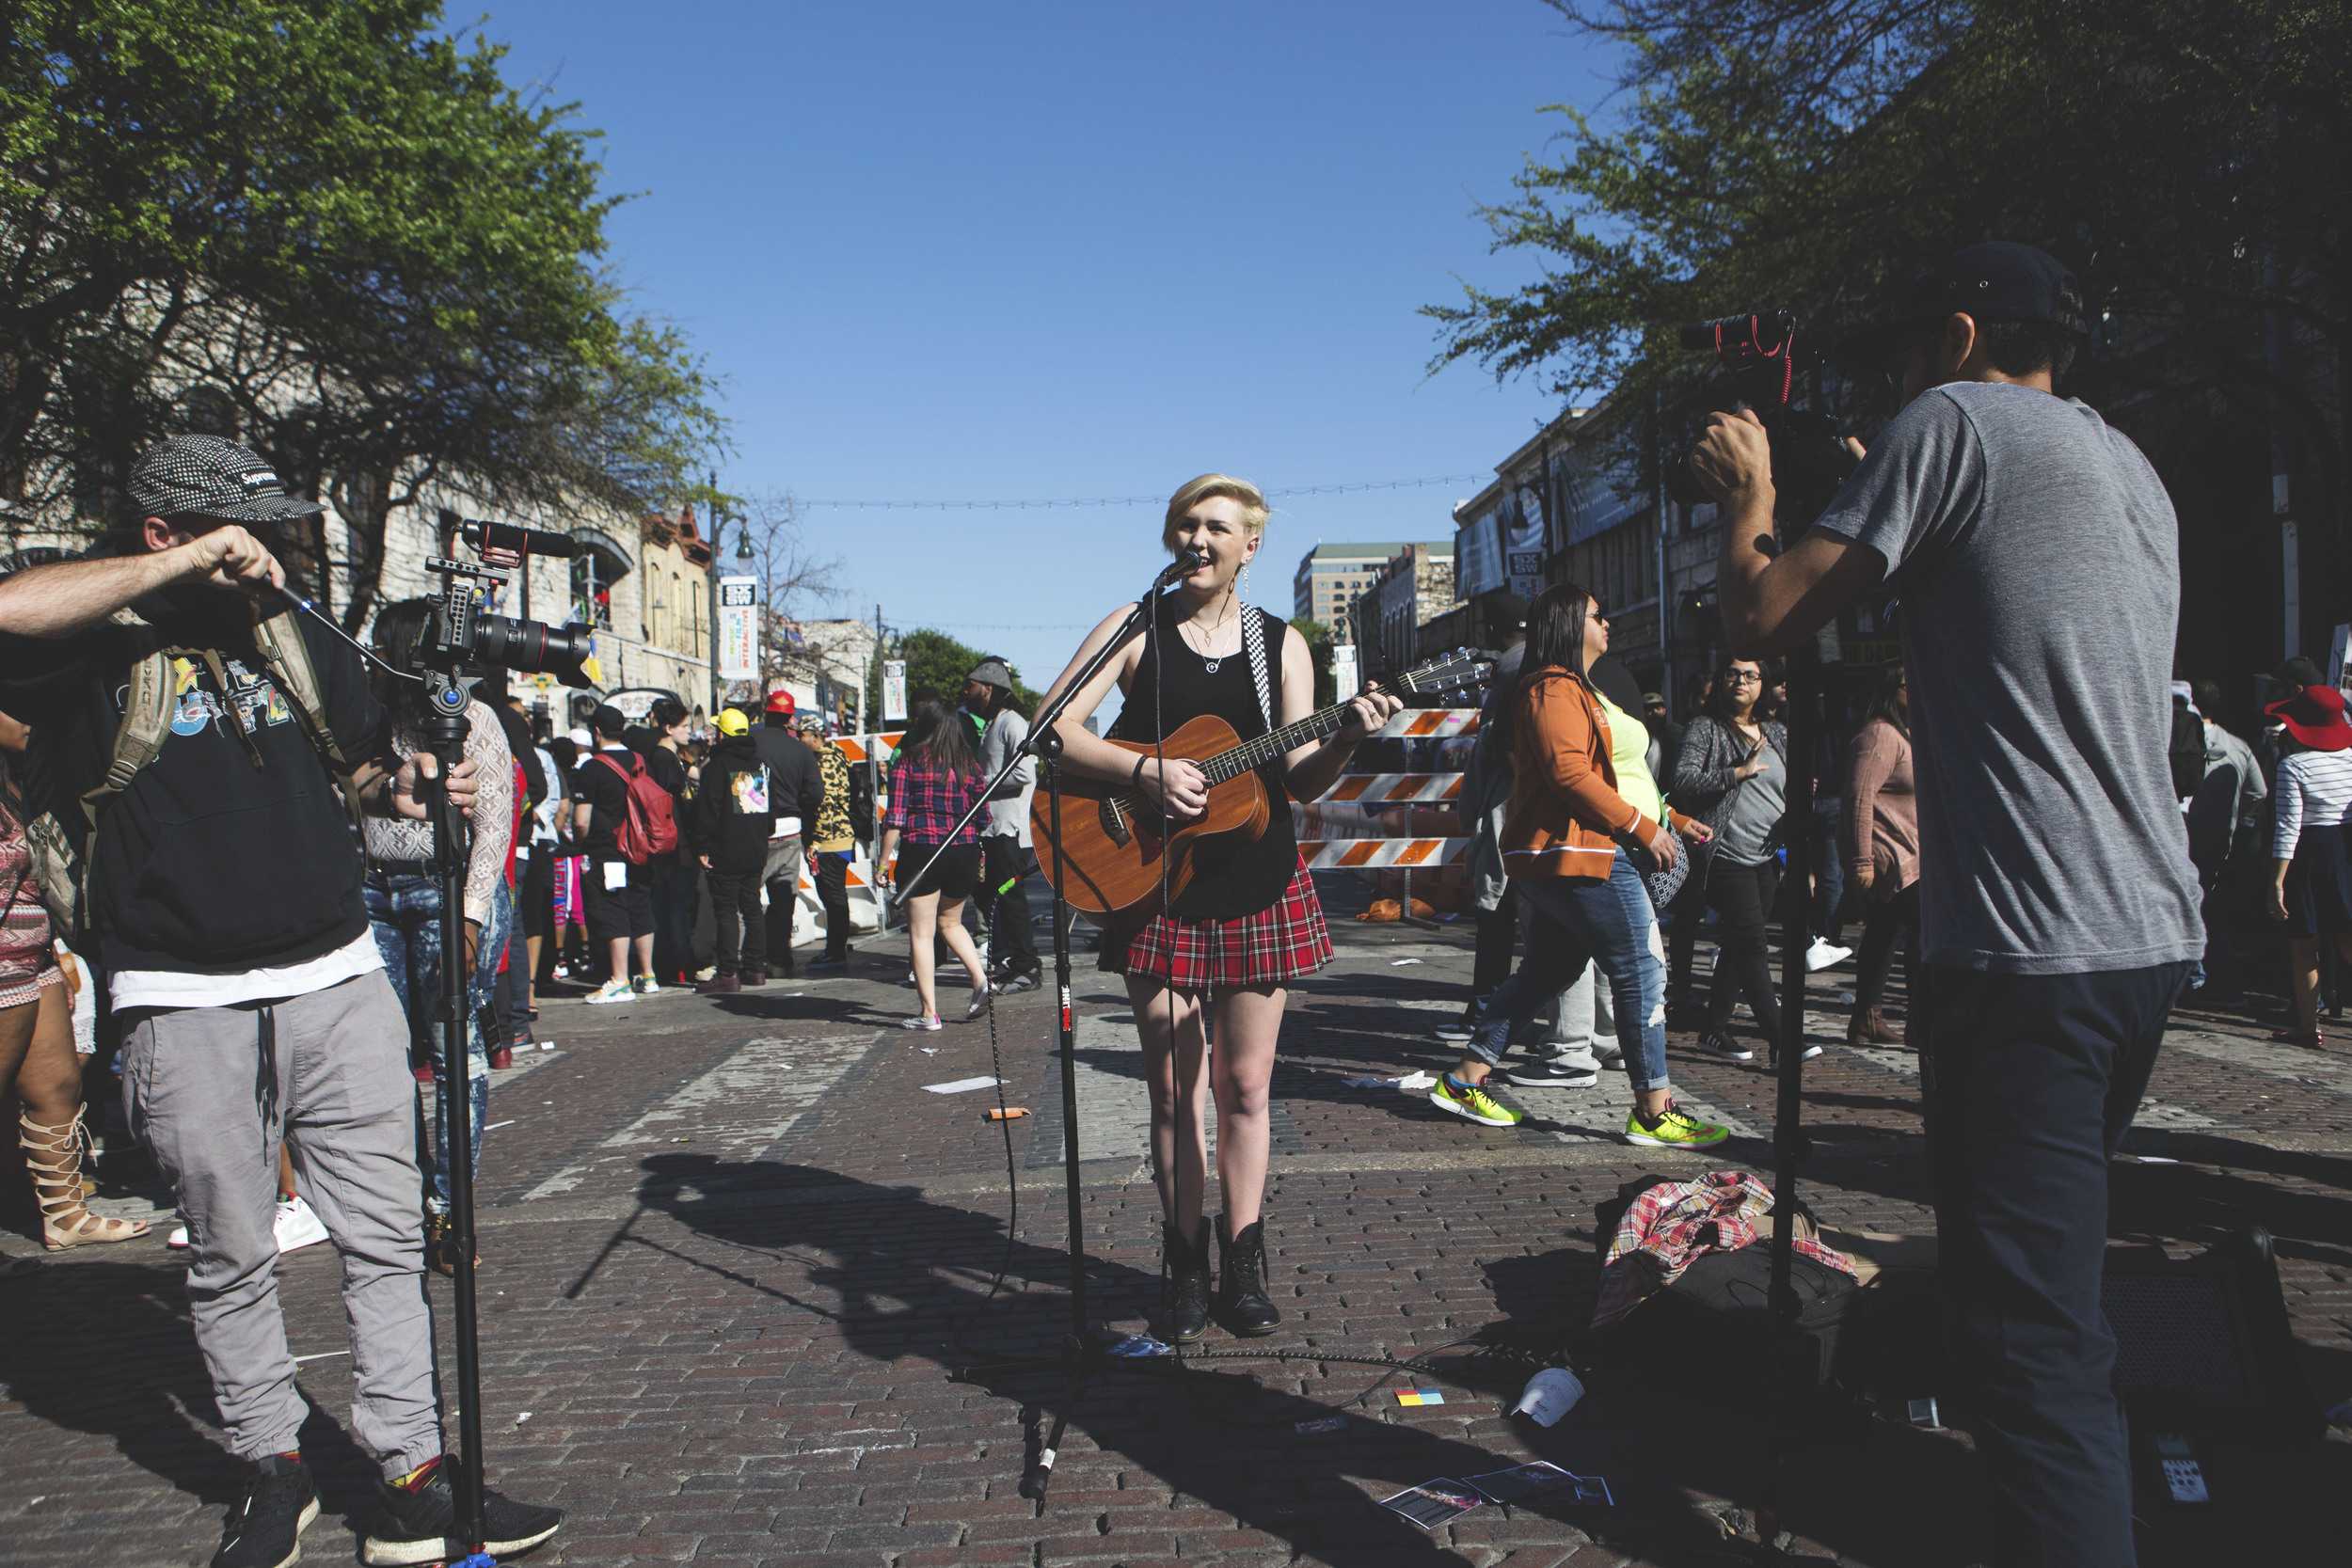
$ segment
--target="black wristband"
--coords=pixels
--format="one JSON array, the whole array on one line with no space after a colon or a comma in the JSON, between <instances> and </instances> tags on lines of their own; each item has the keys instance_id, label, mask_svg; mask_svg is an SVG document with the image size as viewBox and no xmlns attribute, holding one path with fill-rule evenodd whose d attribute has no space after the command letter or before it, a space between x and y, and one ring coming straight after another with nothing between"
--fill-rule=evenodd
<instances>
[{"instance_id":1,"label":"black wristband","mask_svg":"<svg viewBox=\"0 0 2352 1568\"><path fill-rule=\"evenodd\" d=\"M1146 754L1138 757L1131 776L1131 788L1140 788L1140 776L1145 765L1151 758Z\"/></svg>"}]
</instances>

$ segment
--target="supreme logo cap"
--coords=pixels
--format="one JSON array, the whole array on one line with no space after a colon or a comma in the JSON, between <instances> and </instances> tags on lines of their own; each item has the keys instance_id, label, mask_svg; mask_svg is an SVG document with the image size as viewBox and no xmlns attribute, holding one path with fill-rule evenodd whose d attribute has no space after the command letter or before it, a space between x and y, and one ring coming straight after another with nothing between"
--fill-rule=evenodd
<instances>
[{"instance_id":1,"label":"supreme logo cap","mask_svg":"<svg viewBox=\"0 0 2352 1568\"><path fill-rule=\"evenodd\" d=\"M290 497L270 464L250 450L216 436L179 436L168 438L143 453L134 466L129 482L130 498L139 516L194 516L238 522L262 522L317 515L325 510L320 503Z\"/></svg>"}]
</instances>

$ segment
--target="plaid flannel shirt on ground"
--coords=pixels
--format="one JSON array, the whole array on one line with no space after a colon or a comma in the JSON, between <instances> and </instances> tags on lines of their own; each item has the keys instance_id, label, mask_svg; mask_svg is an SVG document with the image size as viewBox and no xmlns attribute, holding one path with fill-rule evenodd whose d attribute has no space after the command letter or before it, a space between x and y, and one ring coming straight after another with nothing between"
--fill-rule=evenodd
<instances>
[{"instance_id":1,"label":"plaid flannel shirt on ground","mask_svg":"<svg viewBox=\"0 0 2352 1568\"><path fill-rule=\"evenodd\" d=\"M1650 1295L1665 1288L1708 1252L1731 1252L1757 1242L1772 1208L1773 1194L1759 1177L1746 1172L1716 1171L1690 1182L1660 1182L1638 1194L1618 1224L1606 1256L1593 1316L1594 1327L1605 1327L1624 1318ZM1814 1240L1812 1224L1800 1212L1795 1252L1850 1275L1855 1272L1847 1258Z\"/></svg>"}]
</instances>

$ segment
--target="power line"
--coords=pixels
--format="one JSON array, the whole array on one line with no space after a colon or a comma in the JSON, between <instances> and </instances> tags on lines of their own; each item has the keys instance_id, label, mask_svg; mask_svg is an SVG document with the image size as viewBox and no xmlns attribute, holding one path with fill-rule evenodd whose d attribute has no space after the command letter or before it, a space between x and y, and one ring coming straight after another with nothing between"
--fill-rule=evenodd
<instances>
[{"instance_id":1,"label":"power line","mask_svg":"<svg viewBox=\"0 0 2352 1568\"><path fill-rule=\"evenodd\" d=\"M1162 494L1118 497L993 500L964 499L932 500L800 499L797 504L803 509L958 510L1021 510L1146 505L1162 506L1168 498ZM1391 491L1463 483L1486 484L1492 475L1464 474L1316 485L1267 491L1268 498L1322 496L1379 491Z\"/></svg>"}]
</instances>

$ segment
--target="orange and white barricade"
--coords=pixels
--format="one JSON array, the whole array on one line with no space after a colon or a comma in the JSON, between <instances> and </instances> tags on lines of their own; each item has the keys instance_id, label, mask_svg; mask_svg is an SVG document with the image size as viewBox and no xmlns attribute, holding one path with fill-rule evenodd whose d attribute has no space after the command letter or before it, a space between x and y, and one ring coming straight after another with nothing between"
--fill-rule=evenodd
<instances>
[{"instance_id":1,"label":"orange and white barricade","mask_svg":"<svg viewBox=\"0 0 2352 1568\"><path fill-rule=\"evenodd\" d=\"M1403 709L1382 728L1377 740L1402 740L1409 770L1345 773L1315 802L1293 802L1294 823L1303 859L1311 872L1372 873L1380 892L1397 894L1407 910L1416 895L1439 910L1459 905L1468 888L1464 870L1475 840L1462 833L1456 807L1479 721L1476 708Z\"/></svg>"}]
</instances>

